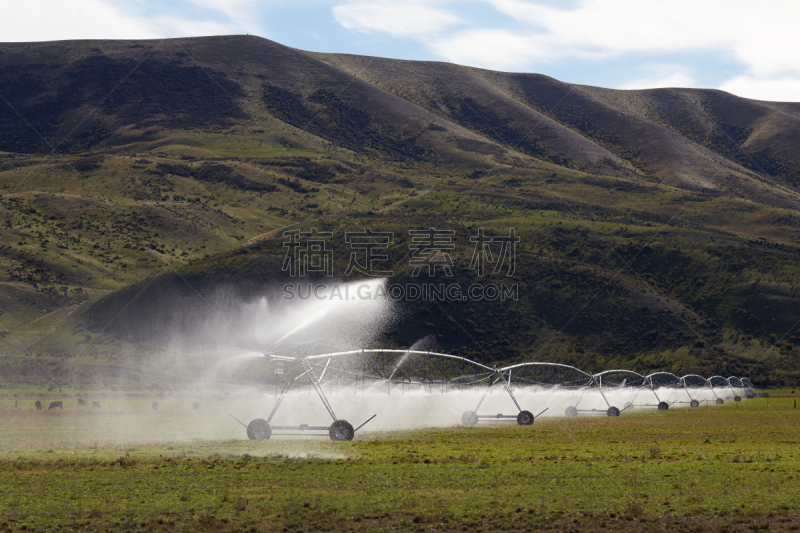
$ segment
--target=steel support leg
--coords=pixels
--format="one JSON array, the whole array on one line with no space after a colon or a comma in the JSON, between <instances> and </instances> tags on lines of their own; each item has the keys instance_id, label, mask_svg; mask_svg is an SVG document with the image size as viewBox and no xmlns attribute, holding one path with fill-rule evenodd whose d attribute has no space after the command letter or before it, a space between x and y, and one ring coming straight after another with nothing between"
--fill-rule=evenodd
<instances>
[{"instance_id":1,"label":"steel support leg","mask_svg":"<svg viewBox=\"0 0 800 533\"><path fill-rule=\"evenodd\" d=\"M651 386L651 390L656 398L658 403L661 403L661 401L657 393L656 392L655 388L652 387L652 384Z\"/></svg>"},{"instance_id":2,"label":"steel support leg","mask_svg":"<svg viewBox=\"0 0 800 533\"><path fill-rule=\"evenodd\" d=\"M311 380L314 387L324 406L332 417L334 421L338 420L322 388L317 379L312 366L305 358L301 361L303 366Z\"/></svg>"},{"instance_id":3,"label":"steel support leg","mask_svg":"<svg viewBox=\"0 0 800 533\"><path fill-rule=\"evenodd\" d=\"M509 382L507 383L503 376L496 371L495 371L500 379L509 395L520 413L522 410L519 404L514 395L510 386L510 370L509 373Z\"/></svg>"},{"instance_id":4,"label":"steel support leg","mask_svg":"<svg viewBox=\"0 0 800 533\"><path fill-rule=\"evenodd\" d=\"M610 408L611 406L602 390L602 387L593 376L593 380L597 388L608 407Z\"/></svg>"},{"instance_id":5,"label":"steel support leg","mask_svg":"<svg viewBox=\"0 0 800 533\"><path fill-rule=\"evenodd\" d=\"M689 390L684 384L684 389L687 394L687 395L690 399L690 401L693 401L694 399L689 391Z\"/></svg>"},{"instance_id":6,"label":"steel support leg","mask_svg":"<svg viewBox=\"0 0 800 533\"><path fill-rule=\"evenodd\" d=\"M267 420L269 424L276 413L282 402L285 394L291 386L293 381L289 380L284 386L280 392L280 396L278 398L275 405L272 410Z\"/></svg>"}]
</instances>

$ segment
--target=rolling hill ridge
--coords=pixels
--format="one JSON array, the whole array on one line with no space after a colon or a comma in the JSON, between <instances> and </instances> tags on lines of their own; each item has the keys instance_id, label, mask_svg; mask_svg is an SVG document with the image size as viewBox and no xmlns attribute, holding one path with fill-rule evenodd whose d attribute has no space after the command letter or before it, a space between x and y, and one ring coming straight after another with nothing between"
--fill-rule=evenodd
<instances>
[{"instance_id":1,"label":"rolling hill ridge","mask_svg":"<svg viewBox=\"0 0 800 533\"><path fill-rule=\"evenodd\" d=\"M490 362L541 359L573 363L588 369L608 367L743 374L763 384L797 381L798 260L800 256L798 105L748 100L714 90L682 89L623 91L568 84L542 75L500 73L456 65L298 51L255 36L226 36L160 41L77 41L0 44L0 340L6 379L48 382L64 378L90 380L92 365L109 360L134 366L156 354L182 322L202 321L214 310L201 302L220 291L245 301L266 297L283 281L283 230L318 228L339 236L368 227L392 231L396 238L388 252L396 268L394 282L409 282L409 229L437 227L455 230L454 280L465 286L476 281L470 239L480 227L497 236L515 227L521 239L514 281L519 287L520 300L502 305L485 302L405 302L402 317L380 334L384 345L405 346L432 334L443 348ZM335 241L337 279L345 281L347 246Z\"/></svg>"}]
</instances>

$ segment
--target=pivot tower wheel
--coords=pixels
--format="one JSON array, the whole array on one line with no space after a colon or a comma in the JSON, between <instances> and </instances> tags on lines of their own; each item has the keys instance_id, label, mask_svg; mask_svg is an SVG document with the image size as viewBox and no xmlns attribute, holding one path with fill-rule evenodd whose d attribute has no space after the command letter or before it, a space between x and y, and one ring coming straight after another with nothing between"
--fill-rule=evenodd
<instances>
[{"instance_id":1,"label":"pivot tower wheel","mask_svg":"<svg viewBox=\"0 0 800 533\"><path fill-rule=\"evenodd\" d=\"M717 398L715 402L717 405L721 405L724 404L724 399L720 398Z\"/></svg>"},{"instance_id":2,"label":"pivot tower wheel","mask_svg":"<svg viewBox=\"0 0 800 533\"><path fill-rule=\"evenodd\" d=\"M518 424L523 426L532 425L534 421L534 416L528 411L524 410L519 412L517 416L517 420Z\"/></svg>"},{"instance_id":3,"label":"pivot tower wheel","mask_svg":"<svg viewBox=\"0 0 800 533\"><path fill-rule=\"evenodd\" d=\"M741 401L741 397L737 395L737 396L734 397L734 401L738 402Z\"/></svg>"},{"instance_id":4,"label":"pivot tower wheel","mask_svg":"<svg viewBox=\"0 0 800 533\"><path fill-rule=\"evenodd\" d=\"M660 401L657 406L658 410L667 410L669 409L669 405L667 402L661 401Z\"/></svg>"},{"instance_id":5,"label":"pivot tower wheel","mask_svg":"<svg viewBox=\"0 0 800 533\"><path fill-rule=\"evenodd\" d=\"M574 417L578 415L577 407L573 406L568 406L565 410L565 415L569 417Z\"/></svg>"},{"instance_id":6,"label":"pivot tower wheel","mask_svg":"<svg viewBox=\"0 0 800 533\"><path fill-rule=\"evenodd\" d=\"M247 435L250 440L265 440L270 439L272 432L272 428L266 420L258 418L252 420L247 427Z\"/></svg>"},{"instance_id":7,"label":"pivot tower wheel","mask_svg":"<svg viewBox=\"0 0 800 533\"><path fill-rule=\"evenodd\" d=\"M695 399L692 399L690 403L690 407L695 408L699 407L699 401Z\"/></svg>"},{"instance_id":8,"label":"pivot tower wheel","mask_svg":"<svg viewBox=\"0 0 800 533\"><path fill-rule=\"evenodd\" d=\"M333 422L329 429L329 436L332 441L351 441L354 437L354 430L352 425L345 420L340 419Z\"/></svg>"},{"instance_id":9,"label":"pivot tower wheel","mask_svg":"<svg viewBox=\"0 0 800 533\"><path fill-rule=\"evenodd\" d=\"M620 416L620 410L616 407L612 406L608 408L607 412L607 416L612 417L616 417Z\"/></svg>"},{"instance_id":10,"label":"pivot tower wheel","mask_svg":"<svg viewBox=\"0 0 800 533\"><path fill-rule=\"evenodd\" d=\"M463 413L461 418L463 426L473 426L477 425L478 421L478 414L473 411L468 410Z\"/></svg>"},{"instance_id":11,"label":"pivot tower wheel","mask_svg":"<svg viewBox=\"0 0 800 533\"><path fill-rule=\"evenodd\" d=\"M745 397L748 399L753 399L754 397L754 395L753 394L749 394Z\"/></svg>"}]
</instances>

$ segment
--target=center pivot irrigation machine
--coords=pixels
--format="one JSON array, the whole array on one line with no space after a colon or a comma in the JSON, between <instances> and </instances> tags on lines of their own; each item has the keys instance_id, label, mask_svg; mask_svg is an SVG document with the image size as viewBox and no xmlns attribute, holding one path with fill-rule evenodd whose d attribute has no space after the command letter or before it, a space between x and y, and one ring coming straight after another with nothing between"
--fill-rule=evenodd
<instances>
[{"instance_id":1,"label":"center pivot irrigation machine","mask_svg":"<svg viewBox=\"0 0 800 533\"><path fill-rule=\"evenodd\" d=\"M279 382L278 398L267 419L256 418L246 425L249 439L268 439L272 436L310 432L304 434L321 436L327 434L331 440L352 440L356 431L372 420L373 416L354 429L352 423L338 417L328 396L332 392L340 393L348 390L392 393L410 391L432 392L439 391L443 392L473 390L482 387L502 386L518 410L517 414L478 414L486 394L473 409L467 410L460 415L463 424L469 426L488 420L516 420L519 425L531 425L536 417L529 411L522 408L515 395L512 384L527 381L531 384L536 383L531 372L516 372L516 366L500 369L484 365L459 356L425 351L376 349L378 350L357 350L299 357L294 357L266 354L267 359L275 366L275 374L283 377ZM283 400L293 387L302 387L310 384L332 419L331 426L312 426L305 424L286 426L272 426L271 423Z\"/></svg>"},{"instance_id":2,"label":"center pivot irrigation machine","mask_svg":"<svg viewBox=\"0 0 800 533\"><path fill-rule=\"evenodd\" d=\"M364 349L315 355L293 356L266 354L265 359L273 366L277 399L267 418L256 418L245 424L231 415L236 421L245 426L250 439L267 439L279 435L327 436L333 441L348 441L353 439L356 432L378 415L373 415L355 428L350 422L338 417L329 396L353 391L392 394L409 392L440 393L468 391L481 393L476 405L458 414L464 426L474 426L480 422L501 421L514 421L523 426L531 425L547 408L535 415L521 405L530 393L558 390L578 392L578 400L564 410L565 416L576 416L582 412L620 416L621 410L610 402L615 399L627 399L622 411L639 407L654 407L662 411L677 403L688 403L692 408L700 405L690 391L702 387L710 391L719 403L725 402L717 392L726 386L736 400L740 399L735 389L743 390L749 399L755 394L748 379L714 377L710 379L692 375L681 378L664 371L645 376L626 370L612 370L592 375L570 365L542 362L522 363L500 368L486 365L455 355L416 350ZM278 426L271 424L283 401L290 392L310 385L333 421L327 426L303 424ZM498 387L502 389L516 408L516 413L480 413L487 395ZM580 401L590 392L598 392L606 407L602 409L579 408ZM669 402L673 395L681 390L688 396L688 400L675 399ZM642 394L653 394L655 404L642 399Z\"/></svg>"},{"instance_id":3,"label":"center pivot irrigation machine","mask_svg":"<svg viewBox=\"0 0 800 533\"><path fill-rule=\"evenodd\" d=\"M610 405L606 392L615 392L627 400L624 404L622 411L630 410L636 407L656 407L662 410L668 407L666 403L662 403L647 377L632 371L619 369L606 371L593 375L594 384L608 406L607 415L612 416L617 416L621 413L617 408ZM649 390L655 395L656 404L648 403L640 403L648 401L639 398L640 393Z\"/></svg>"}]
</instances>

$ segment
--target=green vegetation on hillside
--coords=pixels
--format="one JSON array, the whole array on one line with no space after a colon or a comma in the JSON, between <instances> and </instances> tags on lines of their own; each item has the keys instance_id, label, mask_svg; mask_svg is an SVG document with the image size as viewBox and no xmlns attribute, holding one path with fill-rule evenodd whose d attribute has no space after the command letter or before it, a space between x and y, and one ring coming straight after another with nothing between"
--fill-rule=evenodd
<instances>
[{"instance_id":1,"label":"green vegetation on hillside","mask_svg":"<svg viewBox=\"0 0 800 533\"><path fill-rule=\"evenodd\" d=\"M197 304L220 287L230 287L245 299L261 298L285 280L283 231L314 228L333 233L336 280L343 280L350 252L343 235L366 227L395 234L387 253L395 275L389 283L411 283L409 230L432 228L455 230L453 278L440 275L433 282L517 284L519 301L404 302L396 322L379 333L386 346L407 346L431 334L442 348L492 363L541 359L575 364L589 370L618 366L635 370L739 374L763 386L797 383L800 234L794 185L795 121L768 105L702 91L615 91L567 85L543 76L506 74L446 65L305 53L257 38L239 36L153 42L108 41L101 50L89 41L0 46L0 77L6 98L41 136L12 113L0 116L0 230L0 349L4 375L30 384L89 384L93 378L86 365L123 364L135 369L162 347L166 320L201 320L208 307ZM506 235L512 227L520 239L513 276L480 280L470 266L476 234ZM758 159L771 138L769 159Z\"/></svg>"}]
</instances>

